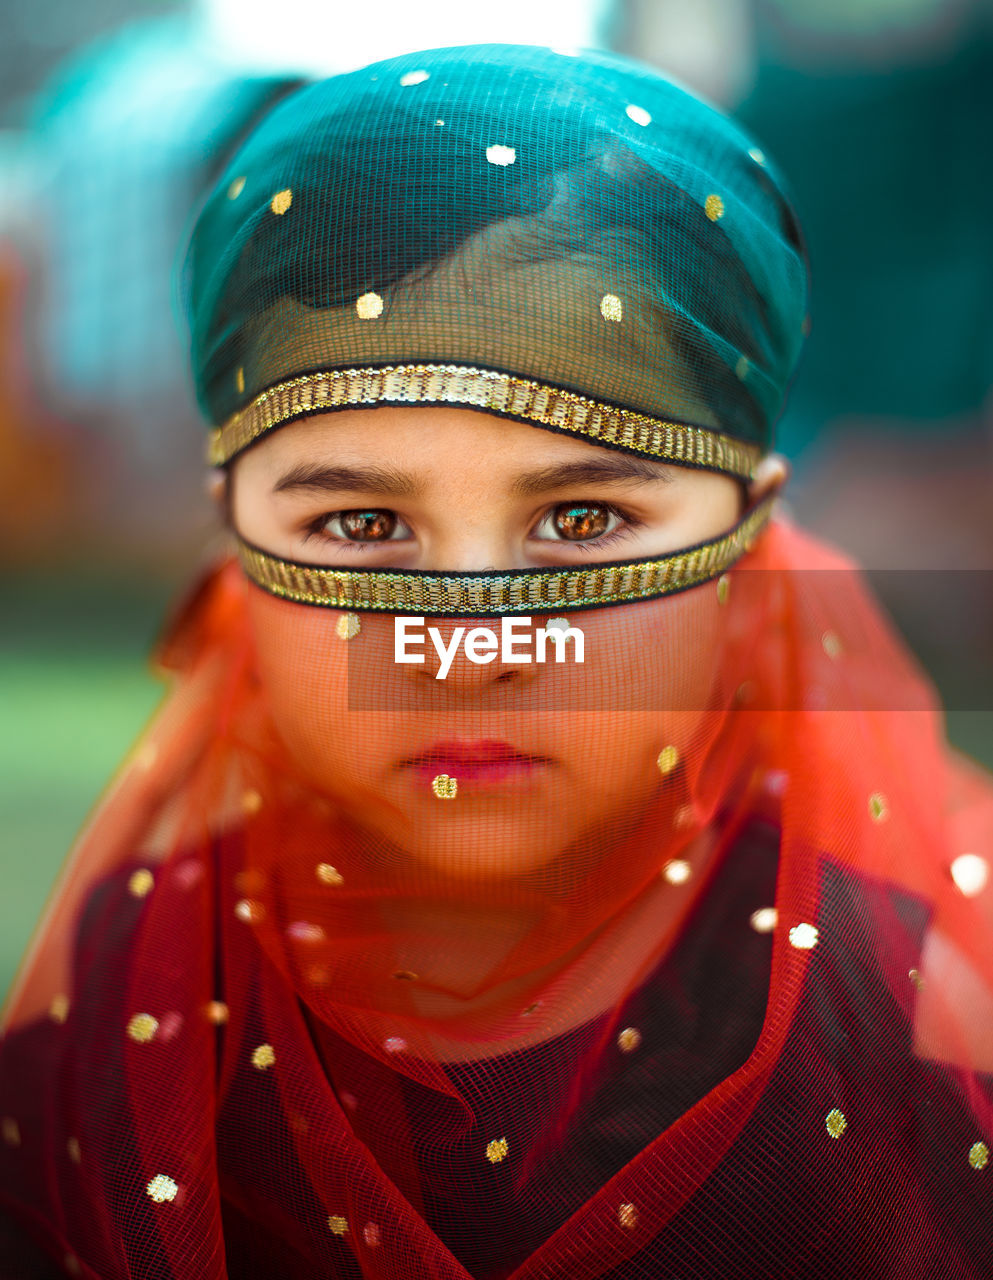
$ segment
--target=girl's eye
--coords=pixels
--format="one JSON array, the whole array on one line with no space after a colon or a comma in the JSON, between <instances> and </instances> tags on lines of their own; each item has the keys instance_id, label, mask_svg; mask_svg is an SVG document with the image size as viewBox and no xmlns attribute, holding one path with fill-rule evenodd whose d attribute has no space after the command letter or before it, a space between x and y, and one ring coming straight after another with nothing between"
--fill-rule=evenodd
<instances>
[{"instance_id":1,"label":"girl's eye","mask_svg":"<svg viewBox=\"0 0 993 1280\"><path fill-rule=\"evenodd\" d=\"M318 523L319 531L330 537L342 540L367 543L388 541L409 536L409 532L401 523L394 512L384 509L357 509L337 512L322 517Z\"/></svg>"},{"instance_id":2,"label":"girl's eye","mask_svg":"<svg viewBox=\"0 0 993 1280\"><path fill-rule=\"evenodd\" d=\"M613 508L600 503L562 503L551 510L536 527L533 537L575 542L591 541L612 533L624 522Z\"/></svg>"}]
</instances>

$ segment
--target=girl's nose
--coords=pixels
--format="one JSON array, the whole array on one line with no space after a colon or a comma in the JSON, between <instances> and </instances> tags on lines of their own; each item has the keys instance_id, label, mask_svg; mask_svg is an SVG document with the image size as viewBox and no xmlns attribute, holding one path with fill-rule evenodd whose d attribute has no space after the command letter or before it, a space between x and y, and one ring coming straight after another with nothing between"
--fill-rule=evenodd
<instances>
[{"instance_id":1,"label":"girl's nose","mask_svg":"<svg viewBox=\"0 0 993 1280\"><path fill-rule=\"evenodd\" d=\"M538 624L515 618L514 637L505 637L501 619L497 617L467 618L427 618L424 623L425 645L419 650L424 653L425 662L408 668L418 678L429 678L457 691L472 692L500 683L519 685L534 679L535 672L533 635Z\"/></svg>"}]
</instances>

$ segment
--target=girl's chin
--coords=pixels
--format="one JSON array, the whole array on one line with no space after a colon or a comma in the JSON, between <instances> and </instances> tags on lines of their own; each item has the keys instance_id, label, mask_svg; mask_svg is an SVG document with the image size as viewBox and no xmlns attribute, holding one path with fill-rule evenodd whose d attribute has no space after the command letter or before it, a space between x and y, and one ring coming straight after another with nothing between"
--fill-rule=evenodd
<instances>
[{"instance_id":1,"label":"girl's chin","mask_svg":"<svg viewBox=\"0 0 993 1280\"><path fill-rule=\"evenodd\" d=\"M378 808L345 806L338 810L350 819L354 839L385 875L399 872L401 878L432 873L449 880L497 880L537 871L559 858L577 834L573 822L565 823L558 809L532 812L504 803L473 806L459 803L458 795L453 799L432 799L432 805L400 808L385 804Z\"/></svg>"}]
</instances>

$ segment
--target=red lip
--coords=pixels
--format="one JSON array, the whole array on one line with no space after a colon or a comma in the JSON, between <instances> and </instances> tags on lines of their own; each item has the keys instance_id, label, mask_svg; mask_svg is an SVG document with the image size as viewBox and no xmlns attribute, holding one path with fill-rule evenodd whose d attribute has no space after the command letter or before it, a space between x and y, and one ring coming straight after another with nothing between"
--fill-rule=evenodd
<instances>
[{"instance_id":1,"label":"red lip","mask_svg":"<svg viewBox=\"0 0 993 1280\"><path fill-rule=\"evenodd\" d=\"M519 751L509 743L493 740L477 740L473 741L447 741L435 743L416 756L405 759L402 764L411 766L428 765L450 769L514 763L542 763L548 761L548 757Z\"/></svg>"},{"instance_id":2,"label":"red lip","mask_svg":"<svg viewBox=\"0 0 993 1280\"><path fill-rule=\"evenodd\" d=\"M458 794L476 794L485 792L514 794L528 791L541 784L553 762L546 756L526 754L504 741L487 740L436 742L424 751L401 762L400 768L412 779L419 793L429 797L438 774L446 774L458 784Z\"/></svg>"}]
</instances>

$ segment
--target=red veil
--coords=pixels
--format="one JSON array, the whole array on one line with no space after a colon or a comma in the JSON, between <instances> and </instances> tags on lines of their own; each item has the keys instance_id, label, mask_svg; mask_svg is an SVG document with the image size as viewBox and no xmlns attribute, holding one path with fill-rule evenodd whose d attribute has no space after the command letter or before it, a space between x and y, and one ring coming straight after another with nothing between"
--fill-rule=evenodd
<instances>
[{"instance_id":1,"label":"red veil","mask_svg":"<svg viewBox=\"0 0 993 1280\"><path fill-rule=\"evenodd\" d=\"M729 575L675 596L569 615L586 633L586 670L554 663L522 677L450 684L382 660L393 618L301 606L262 593L227 562L210 575L178 620L160 654L173 690L80 840L10 1002L0 1060L3 1121L0 1180L5 1208L73 1275L183 1278L232 1276L531 1277L780 1274L980 1277L988 1259L991 1031L990 891L982 884L993 819L993 792L975 767L948 757L931 695L845 561L776 521ZM457 843L438 852L369 809L351 767L390 740L419 743L440 724L553 750L557 735L580 733L625 783L606 826L591 820L552 858L531 855L517 832L523 873L492 823L499 801L423 794L397 821L468 806ZM649 785L624 753L645 725L655 728ZM553 784L562 827L588 804L575 779ZM331 724L341 769L326 768L314 745ZM716 678L701 683L685 655L703 651Z\"/></svg>"}]
</instances>

